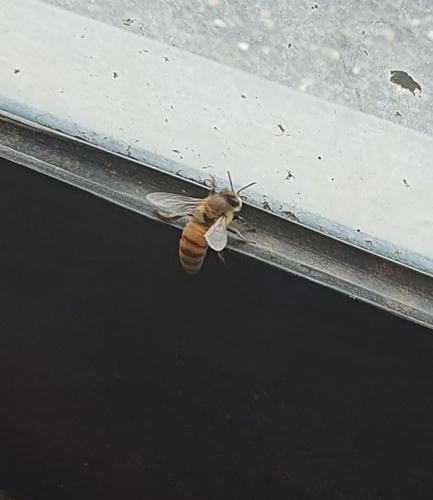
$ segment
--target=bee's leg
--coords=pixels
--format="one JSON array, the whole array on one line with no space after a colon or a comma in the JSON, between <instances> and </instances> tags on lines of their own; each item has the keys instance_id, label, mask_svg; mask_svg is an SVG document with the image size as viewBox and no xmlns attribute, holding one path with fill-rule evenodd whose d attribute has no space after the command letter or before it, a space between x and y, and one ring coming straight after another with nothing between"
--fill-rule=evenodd
<instances>
[{"instance_id":1,"label":"bee's leg","mask_svg":"<svg viewBox=\"0 0 433 500\"><path fill-rule=\"evenodd\" d=\"M237 235L241 240L245 242L254 244L256 242L247 239L237 230L230 227L227 227L227 231L231 232L232 233Z\"/></svg>"},{"instance_id":2,"label":"bee's leg","mask_svg":"<svg viewBox=\"0 0 433 500\"><path fill-rule=\"evenodd\" d=\"M175 221L181 218L183 216L173 215L164 214L155 209L153 212L154 213L159 217L164 220L171 221Z\"/></svg>"},{"instance_id":3,"label":"bee's leg","mask_svg":"<svg viewBox=\"0 0 433 500\"><path fill-rule=\"evenodd\" d=\"M245 223L246 222L244 218L241 216L237 214L234 214L233 219L234 220L239 220ZM255 232L257 232L255 228L250 228L245 230L247 232L257 233Z\"/></svg>"},{"instance_id":4,"label":"bee's leg","mask_svg":"<svg viewBox=\"0 0 433 500\"><path fill-rule=\"evenodd\" d=\"M217 255L221 262L225 264L225 259L224 255L222 251L218 252L217 251Z\"/></svg>"},{"instance_id":5,"label":"bee's leg","mask_svg":"<svg viewBox=\"0 0 433 500\"><path fill-rule=\"evenodd\" d=\"M227 231L231 232L231 233L235 234L241 239L244 241L248 241L239 231L230 227L227 227Z\"/></svg>"}]
</instances>

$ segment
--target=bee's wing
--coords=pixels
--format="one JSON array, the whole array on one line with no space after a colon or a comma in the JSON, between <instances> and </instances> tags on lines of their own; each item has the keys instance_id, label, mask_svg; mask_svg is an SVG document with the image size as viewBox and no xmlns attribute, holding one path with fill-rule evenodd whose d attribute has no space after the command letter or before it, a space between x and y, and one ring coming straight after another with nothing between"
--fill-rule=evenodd
<instances>
[{"instance_id":1,"label":"bee's wing","mask_svg":"<svg viewBox=\"0 0 433 500\"><path fill-rule=\"evenodd\" d=\"M226 219L223 215L215 222L205 234L204 236L208 244L213 250L218 251L222 251L226 247L227 243Z\"/></svg>"},{"instance_id":2,"label":"bee's wing","mask_svg":"<svg viewBox=\"0 0 433 500\"><path fill-rule=\"evenodd\" d=\"M203 199L194 198L170 193L160 192L154 192L147 195L146 199L156 206L168 210L173 215L184 216L189 215L202 203Z\"/></svg>"}]
</instances>

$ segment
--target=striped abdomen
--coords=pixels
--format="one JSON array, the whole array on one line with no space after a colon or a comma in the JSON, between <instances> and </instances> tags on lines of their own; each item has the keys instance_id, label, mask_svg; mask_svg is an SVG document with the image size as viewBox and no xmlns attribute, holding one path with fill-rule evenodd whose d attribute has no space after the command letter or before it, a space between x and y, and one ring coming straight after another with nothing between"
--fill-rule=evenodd
<instances>
[{"instance_id":1,"label":"striped abdomen","mask_svg":"<svg viewBox=\"0 0 433 500\"><path fill-rule=\"evenodd\" d=\"M179 255L180 261L185 272L192 274L197 273L200 269L207 252L208 246L204 235L209 228L207 225L199 223L192 219L185 227L182 234L179 247Z\"/></svg>"}]
</instances>

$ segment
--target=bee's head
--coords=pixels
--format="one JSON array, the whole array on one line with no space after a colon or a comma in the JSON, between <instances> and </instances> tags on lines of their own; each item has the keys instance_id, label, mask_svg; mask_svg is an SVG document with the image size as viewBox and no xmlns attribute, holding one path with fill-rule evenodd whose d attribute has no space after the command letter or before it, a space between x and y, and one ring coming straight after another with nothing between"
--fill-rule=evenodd
<instances>
[{"instance_id":1,"label":"bee's head","mask_svg":"<svg viewBox=\"0 0 433 500\"><path fill-rule=\"evenodd\" d=\"M239 194L241 191L257 183L254 182L249 184L243 187L236 192L235 193L232 181L229 171L228 173L230 184L230 188L225 188L220 191L215 197L211 196L214 210L220 211L223 213L229 211L236 213L240 211L242 207L242 200ZM214 196L214 188L210 194Z\"/></svg>"},{"instance_id":2,"label":"bee's head","mask_svg":"<svg viewBox=\"0 0 433 500\"><path fill-rule=\"evenodd\" d=\"M231 176L229 171L228 174L231 189L227 188L221 190L219 194L221 195L232 208L235 212L239 212L242 207L242 201L239 193L243 190L257 183L253 182L243 187L236 192L235 193Z\"/></svg>"},{"instance_id":3,"label":"bee's head","mask_svg":"<svg viewBox=\"0 0 433 500\"><path fill-rule=\"evenodd\" d=\"M242 201L239 195L232 190L228 188L223 188L219 193L220 196L224 198L224 199L230 206L232 208L234 212L238 212L241 210L242 206Z\"/></svg>"}]
</instances>

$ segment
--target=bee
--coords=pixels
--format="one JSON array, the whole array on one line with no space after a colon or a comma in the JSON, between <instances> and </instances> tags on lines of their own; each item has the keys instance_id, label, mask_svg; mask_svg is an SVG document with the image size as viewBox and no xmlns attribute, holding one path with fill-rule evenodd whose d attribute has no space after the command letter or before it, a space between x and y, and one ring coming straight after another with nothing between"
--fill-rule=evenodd
<instances>
[{"instance_id":1,"label":"bee","mask_svg":"<svg viewBox=\"0 0 433 500\"><path fill-rule=\"evenodd\" d=\"M155 213L164 220L173 221L186 216L191 217L183 230L179 245L179 258L184 271L189 274L195 274L200 270L209 247L217 252L220 259L224 261L222 250L227 246L227 230L237 234L242 240L247 241L238 231L227 227L238 215L242 207L242 201L239 193L257 183L254 182L249 184L235 192L229 172L230 188L225 188L216 193L215 182L213 181L210 194L205 198L201 199L163 192L153 192L146 196L147 200L158 207L167 210L169 214L162 213L155 209Z\"/></svg>"}]
</instances>

